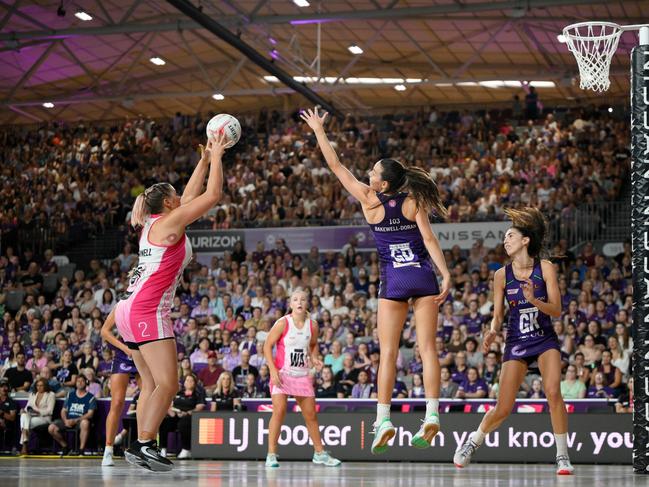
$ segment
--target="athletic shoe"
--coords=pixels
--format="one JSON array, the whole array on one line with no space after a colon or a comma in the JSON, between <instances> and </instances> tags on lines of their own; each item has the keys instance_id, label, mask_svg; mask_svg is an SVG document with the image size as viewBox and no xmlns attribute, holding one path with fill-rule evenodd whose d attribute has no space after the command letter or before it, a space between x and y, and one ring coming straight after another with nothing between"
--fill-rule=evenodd
<instances>
[{"instance_id":1,"label":"athletic shoe","mask_svg":"<svg viewBox=\"0 0 649 487\"><path fill-rule=\"evenodd\" d=\"M471 461L471 458L475 451L479 446L469 438L462 446L457 448L453 459L455 466L459 468L463 468L469 465Z\"/></svg>"},{"instance_id":2,"label":"athletic shoe","mask_svg":"<svg viewBox=\"0 0 649 487\"><path fill-rule=\"evenodd\" d=\"M182 449L180 453L178 454L176 458L179 459L191 459L192 457L190 450Z\"/></svg>"},{"instance_id":3,"label":"athletic shoe","mask_svg":"<svg viewBox=\"0 0 649 487\"><path fill-rule=\"evenodd\" d=\"M115 437L114 442L114 446L120 446L123 441L123 435L121 434L117 434Z\"/></svg>"},{"instance_id":4,"label":"athletic shoe","mask_svg":"<svg viewBox=\"0 0 649 487\"><path fill-rule=\"evenodd\" d=\"M312 460L313 463L316 464L324 465L329 467L333 467L341 465L341 461L333 457L326 451L321 452L314 452Z\"/></svg>"},{"instance_id":5,"label":"athletic shoe","mask_svg":"<svg viewBox=\"0 0 649 487\"><path fill-rule=\"evenodd\" d=\"M384 453L387 449L389 440L395 436L396 430L389 418L385 418L378 426L375 422L373 431L374 437L371 448L371 453L375 455Z\"/></svg>"},{"instance_id":6,"label":"athletic shoe","mask_svg":"<svg viewBox=\"0 0 649 487\"><path fill-rule=\"evenodd\" d=\"M439 413L433 413L421 421L422 425L416 434L411 438L410 445L416 448L424 449L430 447L433 439L439 431L440 428Z\"/></svg>"},{"instance_id":7,"label":"athletic shoe","mask_svg":"<svg viewBox=\"0 0 649 487\"><path fill-rule=\"evenodd\" d=\"M278 458L276 454L272 453L268 453L266 458L265 465L266 467L273 468L278 468L279 466Z\"/></svg>"},{"instance_id":8,"label":"athletic shoe","mask_svg":"<svg viewBox=\"0 0 649 487\"><path fill-rule=\"evenodd\" d=\"M574 469L572 465L568 456L566 455L560 455L556 457L556 463L557 467L556 472L557 475L571 475L574 473Z\"/></svg>"},{"instance_id":9,"label":"athletic shoe","mask_svg":"<svg viewBox=\"0 0 649 487\"><path fill-rule=\"evenodd\" d=\"M128 462L132 464L152 471L161 472L170 471L173 467L173 463L167 459L161 456L157 449L156 442L153 440L142 444L139 440L133 443L130 448L125 451L125 457Z\"/></svg>"},{"instance_id":10,"label":"athletic shoe","mask_svg":"<svg viewBox=\"0 0 649 487\"><path fill-rule=\"evenodd\" d=\"M106 450L105 450L103 455L102 466L102 467L113 466L114 466L114 463L112 451Z\"/></svg>"}]
</instances>

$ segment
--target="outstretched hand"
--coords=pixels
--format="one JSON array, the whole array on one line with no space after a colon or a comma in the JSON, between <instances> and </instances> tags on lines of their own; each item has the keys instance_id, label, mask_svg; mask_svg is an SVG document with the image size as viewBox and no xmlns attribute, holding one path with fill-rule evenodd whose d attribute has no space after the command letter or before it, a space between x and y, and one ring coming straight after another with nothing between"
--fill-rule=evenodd
<instances>
[{"instance_id":1,"label":"outstretched hand","mask_svg":"<svg viewBox=\"0 0 649 487\"><path fill-rule=\"evenodd\" d=\"M211 159L212 139L210 138L207 142L205 147L201 144L199 144L199 148L201 156L200 162L202 163L209 164L209 163Z\"/></svg>"},{"instance_id":2,"label":"outstretched hand","mask_svg":"<svg viewBox=\"0 0 649 487\"><path fill-rule=\"evenodd\" d=\"M300 116L308 125L311 129L315 131L324 128L324 123L329 113L325 111L320 116L318 112L318 107L314 107L313 111L310 109L301 111Z\"/></svg>"},{"instance_id":3,"label":"outstretched hand","mask_svg":"<svg viewBox=\"0 0 649 487\"><path fill-rule=\"evenodd\" d=\"M226 148L228 148L229 140L227 136L224 132L220 132L214 137L209 140L208 144L212 143L210 148L211 156L212 163L216 157L222 157Z\"/></svg>"}]
</instances>

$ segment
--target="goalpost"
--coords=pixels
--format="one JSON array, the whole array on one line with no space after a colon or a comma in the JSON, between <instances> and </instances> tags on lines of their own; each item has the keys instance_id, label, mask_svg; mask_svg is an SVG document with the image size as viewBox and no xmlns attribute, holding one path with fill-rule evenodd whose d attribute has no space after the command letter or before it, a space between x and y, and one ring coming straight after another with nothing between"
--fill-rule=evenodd
<instances>
[{"instance_id":1,"label":"goalpost","mask_svg":"<svg viewBox=\"0 0 649 487\"><path fill-rule=\"evenodd\" d=\"M581 88L601 92L606 91L610 87L609 70L612 57L616 50L621 33L630 30L639 31L639 44L633 48L631 55L631 147L632 156L631 179L632 183L631 218L633 285L633 330L634 348L633 353L634 405L633 419L634 423L633 470L637 473L649 473L649 180L649 24L624 26L609 22L582 22L567 26L563 31L569 49L575 56L579 67Z\"/></svg>"}]
</instances>

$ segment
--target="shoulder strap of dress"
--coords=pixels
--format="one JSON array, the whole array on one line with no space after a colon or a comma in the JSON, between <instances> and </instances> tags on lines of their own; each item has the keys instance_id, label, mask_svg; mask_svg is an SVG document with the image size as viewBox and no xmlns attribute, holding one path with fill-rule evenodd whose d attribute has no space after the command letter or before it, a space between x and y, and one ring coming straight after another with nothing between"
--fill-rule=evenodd
<instances>
[{"instance_id":1,"label":"shoulder strap of dress","mask_svg":"<svg viewBox=\"0 0 649 487\"><path fill-rule=\"evenodd\" d=\"M513 279L514 278L512 264L510 263L505 266L505 283L506 285L510 283Z\"/></svg>"}]
</instances>

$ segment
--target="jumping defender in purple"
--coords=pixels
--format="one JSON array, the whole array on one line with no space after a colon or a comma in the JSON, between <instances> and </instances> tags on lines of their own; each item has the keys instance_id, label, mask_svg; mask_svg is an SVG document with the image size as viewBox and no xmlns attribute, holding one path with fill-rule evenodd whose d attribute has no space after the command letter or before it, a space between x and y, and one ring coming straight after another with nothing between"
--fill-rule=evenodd
<instances>
[{"instance_id":1,"label":"jumping defender in purple","mask_svg":"<svg viewBox=\"0 0 649 487\"><path fill-rule=\"evenodd\" d=\"M319 116L317 108L302 113L302 117L314 132L327 164L349 193L360 201L365 217L376 239L380 265L380 283L378 313L378 329L381 357L378 375L378 400L372 454L384 453L396 431L390 420L390 406L396 371L396 362L402 330L409 308L408 300L412 299L416 324L416 335L423 363L423 374L426 398L426 415L421 427L411 440L411 445L418 448L427 448L439 430L438 402L440 385L440 368L435 344L439 305L445 301L450 285L450 276L438 241L432 230L429 220L431 210L444 217L446 212L434 181L426 171L416 167L408 168L394 159L383 159L375 164L369 173L370 185L359 182L350 171L341 164L327 137L323 126L327 113ZM441 273L442 283L440 290L433 266Z\"/></svg>"},{"instance_id":2,"label":"jumping defender in purple","mask_svg":"<svg viewBox=\"0 0 649 487\"><path fill-rule=\"evenodd\" d=\"M503 300L507 300L509 307L509 316L497 406L486 413L478 429L471 434L466 442L455 451L454 462L459 469L468 466L475 451L483 442L486 435L499 427L512 411L517 393L530 365L537 361L542 376L543 386L548 402L557 450L556 463L558 475L572 475L573 469L568 454L567 438L568 420L564 402L560 391L561 371L560 344L552 326L551 317L559 317L561 313L561 299L555 267L550 261L539 259L547 231L546 222L539 209L529 207L518 210L505 210L513 225L505 234L504 247L512 262L494 274L494 315L490 329L485 335L483 342L484 353L487 353L500 328L504 315Z\"/></svg>"}]
</instances>

